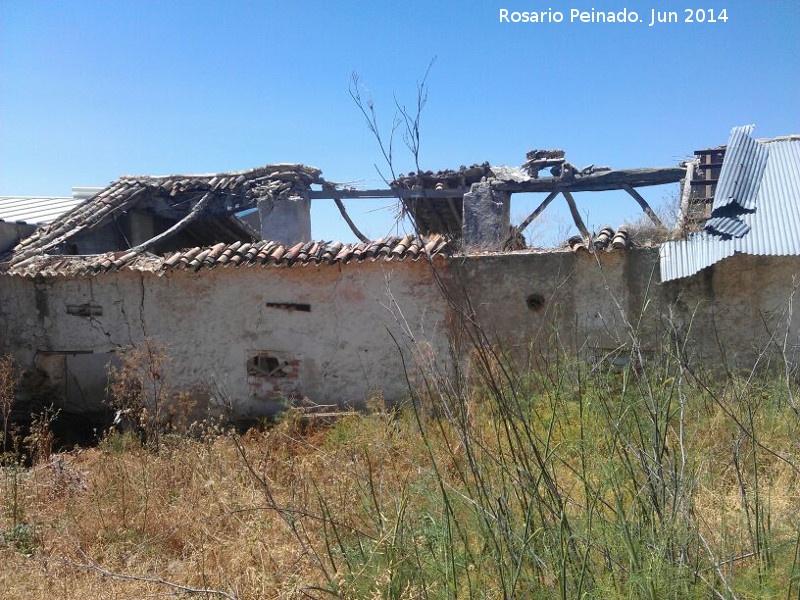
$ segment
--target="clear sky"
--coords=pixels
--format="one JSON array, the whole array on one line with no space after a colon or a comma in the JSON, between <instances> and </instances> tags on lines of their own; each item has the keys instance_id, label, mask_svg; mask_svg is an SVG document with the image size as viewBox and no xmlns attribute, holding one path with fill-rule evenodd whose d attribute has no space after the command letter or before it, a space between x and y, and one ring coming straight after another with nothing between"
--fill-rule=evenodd
<instances>
[{"instance_id":1,"label":"clear sky","mask_svg":"<svg viewBox=\"0 0 800 600\"><path fill-rule=\"evenodd\" d=\"M350 73L359 72L372 94L385 132L392 119L394 95L403 103L414 103L416 85L432 57L438 57L429 77L429 102L422 115L422 167L436 169L483 162L520 165L531 148L564 148L570 161L580 167L592 163L618 168L671 165L702 148L725 143L731 126L754 123L759 138L800 132L800 3L796 0L677 2L560 1L366 2L57 1L1 0L0 5L0 195L68 195L75 185L104 185L124 174L200 173L244 169L272 162L301 162L318 166L328 180L357 182L360 187L383 187L373 167L381 155L348 93ZM577 194L576 198L589 226L616 225L639 214L638 206L623 193ZM346 203L355 222L372 238L392 231L393 213L386 200L352 200ZM315 239L353 239L330 201L315 201L312 226ZM569 23L570 9L639 12L642 23ZM555 202L532 233L534 243L567 234L571 222ZM563 11L562 23L500 23L500 11ZM686 8L725 9L726 22L685 23ZM519 222L542 199L537 195L514 196L511 219ZM649 26L651 10L676 12L680 22ZM656 204L675 195L678 186L661 186L646 194ZM397 171L411 170L410 155L397 146Z\"/></svg>"}]
</instances>

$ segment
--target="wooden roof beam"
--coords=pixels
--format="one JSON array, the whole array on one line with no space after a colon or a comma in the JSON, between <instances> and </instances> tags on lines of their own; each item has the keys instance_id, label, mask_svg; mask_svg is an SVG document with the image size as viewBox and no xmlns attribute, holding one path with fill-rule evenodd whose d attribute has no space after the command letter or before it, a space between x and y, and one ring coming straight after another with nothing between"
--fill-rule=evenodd
<instances>
[{"instance_id":1,"label":"wooden roof beam","mask_svg":"<svg viewBox=\"0 0 800 600\"><path fill-rule=\"evenodd\" d=\"M544 178L518 182L512 181L493 181L492 186L496 189L513 193L565 191L571 192L588 191L603 191L624 189L625 185L632 187L641 187L666 184L679 182L685 175L685 167L664 167L662 168L652 168L617 170L599 172L594 174L571 178Z\"/></svg>"},{"instance_id":2,"label":"wooden roof beam","mask_svg":"<svg viewBox=\"0 0 800 600\"><path fill-rule=\"evenodd\" d=\"M549 204L560 192L554 191L549 194L535 210L522 222L518 228L518 233L520 233L534 220L540 215Z\"/></svg>"}]
</instances>

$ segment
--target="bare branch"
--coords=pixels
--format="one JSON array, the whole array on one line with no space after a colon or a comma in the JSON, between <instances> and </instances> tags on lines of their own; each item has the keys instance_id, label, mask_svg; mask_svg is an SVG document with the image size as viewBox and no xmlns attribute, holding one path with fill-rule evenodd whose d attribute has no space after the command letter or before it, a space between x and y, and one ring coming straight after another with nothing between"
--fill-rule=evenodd
<instances>
[{"instance_id":1,"label":"bare branch","mask_svg":"<svg viewBox=\"0 0 800 600\"><path fill-rule=\"evenodd\" d=\"M403 139L406 146L412 154L417 172L421 171L419 162L421 131L420 125L422 112L427 102L427 78L437 58L433 57L428 66L421 81L417 83L417 91L416 106L413 112L400 102L395 95L394 99L396 110L392 120L388 141L384 139L380 132L374 103L360 76L355 72L350 75L349 94L364 117L368 129L375 138L391 176L391 180L384 175L376 163L375 168L382 180L389 186L398 179L394 163L393 145L395 132L402 127L403 131ZM402 200L398 197L400 208L398 212L398 221L406 211L403 207ZM414 215L409 213L416 234L419 235L419 229ZM365 92L362 96L362 87Z\"/></svg>"},{"instance_id":2,"label":"bare branch","mask_svg":"<svg viewBox=\"0 0 800 600\"><path fill-rule=\"evenodd\" d=\"M393 142L394 134L401 123L396 114L393 119L388 142L385 142L380 132L374 102L370 93L357 73L352 72L348 89L352 99L363 115L369 130L378 142L379 148L390 170L391 180L384 176L377 164L374 165L381 179L388 185L396 179L393 160ZM366 95L362 98L361 89L362 87Z\"/></svg>"},{"instance_id":3,"label":"bare branch","mask_svg":"<svg viewBox=\"0 0 800 600\"><path fill-rule=\"evenodd\" d=\"M401 105L396 96L394 98L396 109L402 117L402 122L405 130L403 136L404 141L407 147L414 157L416 170L420 172L420 165L419 161L420 149L421 130L420 126L422 111L427 103L428 95L427 79L436 60L436 55L431 60L422 79L417 85L416 109L413 114L409 111L405 105Z\"/></svg>"},{"instance_id":4,"label":"bare branch","mask_svg":"<svg viewBox=\"0 0 800 600\"><path fill-rule=\"evenodd\" d=\"M73 568L94 572L109 578L125 581L136 581L165 586L183 593L194 594L214 595L231 600L239 600L238 595L233 595L220 590L205 588L197 588L172 582L159 578L153 578L113 572L91 563L86 564L78 563L62 558L46 558L45 562L52 561Z\"/></svg>"}]
</instances>

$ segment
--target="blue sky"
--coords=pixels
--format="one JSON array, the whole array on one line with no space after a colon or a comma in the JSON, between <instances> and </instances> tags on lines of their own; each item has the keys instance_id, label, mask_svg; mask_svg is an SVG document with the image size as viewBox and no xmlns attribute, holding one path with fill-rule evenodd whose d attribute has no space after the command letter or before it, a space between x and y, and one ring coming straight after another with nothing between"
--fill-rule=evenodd
<instances>
[{"instance_id":1,"label":"blue sky","mask_svg":"<svg viewBox=\"0 0 800 600\"><path fill-rule=\"evenodd\" d=\"M392 119L394 94L403 102L414 103L416 85L432 57L438 57L429 77L429 100L422 117L421 165L430 170L480 162L519 165L530 148L565 148L569 160L579 166L594 163L619 168L676 164L697 149L725 143L730 126L753 123L760 138L800 131L800 1L706 1L701 7L726 12L727 22L648 25L651 9L677 11L680 21L696 3L529 0L525 2L147 2L49 2L5 0L0 4L0 195L67 195L73 185L103 185L124 174L200 173L244 169L271 162L303 162L321 168L329 180L358 182L359 187L383 187L373 166L381 157L347 91L350 74L358 71L371 92L386 132ZM638 206L623 193L582 194L575 198L589 225L617 224L639 214ZM352 218L371 237L392 232L393 214L386 200L348 201ZM353 239L330 201L314 201L313 234L318 239ZM570 8L601 11L637 10L645 23L568 23ZM532 233L536 241L552 241L569 232L570 223L562 206L555 202ZM565 12L564 23L514 24L498 22L501 7L513 11L553 10ZM542 199L536 195L514 196L511 217L518 222ZM677 186L648 189L647 197L657 204L675 194ZM412 169L409 154L397 147L397 171Z\"/></svg>"}]
</instances>

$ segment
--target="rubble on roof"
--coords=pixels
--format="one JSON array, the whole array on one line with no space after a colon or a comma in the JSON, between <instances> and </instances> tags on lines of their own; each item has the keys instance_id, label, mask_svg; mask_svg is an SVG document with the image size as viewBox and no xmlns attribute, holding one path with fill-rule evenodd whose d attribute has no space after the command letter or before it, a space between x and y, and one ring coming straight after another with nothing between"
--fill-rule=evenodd
<instances>
[{"instance_id":1,"label":"rubble on roof","mask_svg":"<svg viewBox=\"0 0 800 600\"><path fill-rule=\"evenodd\" d=\"M284 245L278 244L270 249L305 264L303 245L291 246L298 240L309 240L311 231L283 238L284 223L275 217L279 206L285 209L285 220L301 223L296 211L310 217L310 200L313 193L336 200L341 213L363 244L369 244L348 217L333 184L324 180L319 169L300 164L273 164L242 171L196 175L123 176L53 222L36 230L0 259L6 271L27 272L29 266L54 264L41 256L90 256L89 262L82 266L97 272L138 264L138 256L167 255L174 259L177 249L192 248L201 256L205 249L224 246L232 252L246 246L249 252L260 237L281 239ZM592 248L603 247L602 234L593 240L580 220L570 192L624 188L657 223L657 218L633 187L676 181L685 175L685 168L678 167L613 171L591 165L580 170L566 161L564 150L530 150L521 167L492 166L487 162L453 170L423 171L401 175L391 185L415 225L417 234L427 238L434 236L464 241L465 196L474 209L477 197L491 196L491 202L504 202L498 230L510 230L509 237L470 245L472 251L479 246L504 251L518 251L526 248L522 230L560 193L567 199L578 227ZM549 192L539 207L518 228L508 227L508 203L513 192ZM246 209L259 208L260 233L235 216ZM616 248L613 241L619 242L618 232L611 232L609 247ZM477 214L481 224L486 214L467 210L467 215ZM550 169L552 177L538 177L543 169ZM377 197L386 197L387 190L373 190ZM293 248L300 252L300 259L290 255ZM314 184L322 186L322 192L310 190ZM201 260L214 255L211 249ZM483 194L476 192L479 183Z\"/></svg>"},{"instance_id":2,"label":"rubble on roof","mask_svg":"<svg viewBox=\"0 0 800 600\"><path fill-rule=\"evenodd\" d=\"M548 168L553 169L559 168L566 163L564 150L532 150L526 153L526 160L522 167L531 177L537 178L540 171Z\"/></svg>"},{"instance_id":3,"label":"rubble on roof","mask_svg":"<svg viewBox=\"0 0 800 600\"><path fill-rule=\"evenodd\" d=\"M557 178L570 179L576 177L581 177L597 173L611 171L611 168L607 166L596 166L592 164L579 170L565 159L565 154L564 150L531 150L526 155L526 160L521 169L534 179L539 179L539 174L542 170L549 169L552 177Z\"/></svg>"},{"instance_id":4,"label":"rubble on roof","mask_svg":"<svg viewBox=\"0 0 800 600\"><path fill-rule=\"evenodd\" d=\"M440 233L460 237L463 231L464 215L464 197L475 183L488 182L495 191L507 194L533 192L543 192L551 194L525 223L525 227L552 201L556 194L563 194L570 204L569 192L623 190L634 198L651 220L658 226L662 224L645 199L633 188L677 182L685 178L686 166L612 170L610 167L591 164L579 169L566 160L564 149L535 149L527 152L525 161L520 167L492 166L487 163L452 170L430 171L399 176L392 184L393 189L426 191L430 194L401 195L403 207L422 234ZM550 176L540 178L540 172L549 168ZM582 230L581 224L576 220L576 225Z\"/></svg>"},{"instance_id":5,"label":"rubble on roof","mask_svg":"<svg viewBox=\"0 0 800 600\"><path fill-rule=\"evenodd\" d=\"M485 178L493 176L489 163L485 162L481 164L474 164L470 167L462 166L457 170L445 169L434 172L430 171L412 172L407 175L402 174L391 184L393 188L416 189L454 189L468 187L474 183L479 182Z\"/></svg>"}]
</instances>

